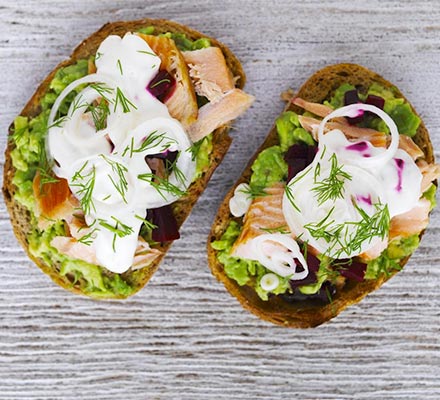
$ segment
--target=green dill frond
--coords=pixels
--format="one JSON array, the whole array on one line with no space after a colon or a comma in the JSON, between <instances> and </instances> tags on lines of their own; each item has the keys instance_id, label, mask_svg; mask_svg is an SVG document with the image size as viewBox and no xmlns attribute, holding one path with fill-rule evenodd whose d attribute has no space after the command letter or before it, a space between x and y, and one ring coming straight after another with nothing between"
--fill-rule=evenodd
<instances>
[{"instance_id":1,"label":"green dill frond","mask_svg":"<svg viewBox=\"0 0 440 400\"><path fill-rule=\"evenodd\" d=\"M320 175L320 164L318 163L316 167L314 176L315 182L314 186L311 190L316 194L318 205L321 205L328 200L335 200L338 198L343 198L344 192L344 185L346 181L352 179L351 175L346 172L342 169L343 166L339 164L335 153L331 157L331 169L328 177L320 181L318 179Z\"/></svg>"},{"instance_id":2,"label":"green dill frond","mask_svg":"<svg viewBox=\"0 0 440 400\"><path fill-rule=\"evenodd\" d=\"M92 117L94 124L96 130L98 131L106 128L107 124L107 119L110 113L110 109L107 101L103 99L96 105L90 105L88 109Z\"/></svg>"},{"instance_id":3,"label":"green dill frond","mask_svg":"<svg viewBox=\"0 0 440 400\"><path fill-rule=\"evenodd\" d=\"M77 193L80 198L80 203L83 210L85 214L89 214L91 209L95 209L93 201L93 191L95 183L96 177L96 173L94 165L91 170L87 174L83 175L83 173L88 163L87 160L80 169L73 175L72 180L71 186L78 188Z\"/></svg>"},{"instance_id":4,"label":"green dill frond","mask_svg":"<svg viewBox=\"0 0 440 400\"><path fill-rule=\"evenodd\" d=\"M116 181L110 174L108 176L112 184L120 195L124 202L127 203L126 196L128 189L128 182L125 175L129 172L126 166L105 156L105 155L101 154L101 156L112 169L113 172L117 177Z\"/></svg>"},{"instance_id":5,"label":"green dill frond","mask_svg":"<svg viewBox=\"0 0 440 400\"><path fill-rule=\"evenodd\" d=\"M130 107L134 108L132 109L137 109L137 107L127 98L119 87L116 88L116 93L114 105L114 109L113 111L115 112L119 104L122 107L123 113L127 113L131 111Z\"/></svg>"},{"instance_id":6,"label":"green dill frond","mask_svg":"<svg viewBox=\"0 0 440 400\"><path fill-rule=\"evenodd\" d=\"M136 218L142 221L144 225L147 229L152 230L157 228L157 225L154 224L150 221L145 218L142 217L136 214L135 217Z\"/></svg>"},{"instance_id":7,"label":"green dill frond","mask_svg":"<svg viewBox=\"0 0 440 400\"><path fill-rule=\"evenodd\" d=\"M186 192L170 182L166 179L159 177L152 173L147 173L138 175L138 179L146 181L150 183L158 192L165 200L166 198L164 192L172 194L179 197L183 196Z\"/></svg>"},{"instance_id":8,"label":"green dill frond","mask_svg":"<svg viewBox=\"0 0 440 400\"><path fill-rule=\"evenodd\" d=\"M157 129L147 136L145 140L141 144L140 146L136 148L134 142L134 138L132 137L130 145L125 148L122 154L124 157L129 151L130 155L130 159L134 153L140 153L145 152L154 148L161 146L158 152L162 153L169 149L173 144L177 144L176 140L171 138L167 137L165 133L157 134Z\"/></svg>"}]
</instances>

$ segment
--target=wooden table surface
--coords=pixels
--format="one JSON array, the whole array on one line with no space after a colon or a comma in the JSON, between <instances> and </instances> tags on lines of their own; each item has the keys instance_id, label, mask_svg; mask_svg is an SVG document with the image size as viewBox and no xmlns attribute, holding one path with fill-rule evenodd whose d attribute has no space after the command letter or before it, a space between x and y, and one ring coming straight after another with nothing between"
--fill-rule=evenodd
<instances>
[{"instance_id":1,"label":"wooden table surface","mask_svg":"<svg viewBox=\"0 0 440 400\"><path fill-rule=\"evenodd\" d=\"M248 77L247 91L256 96L255 106L235 124L233 145L182 230L182 239L176 242L158 271L145 289L128 301L100 302L75 296L57 287L29 261L13 236L3 200L0 207L0 399L427 399L440 399L440 260L439 256L440 214L436 210L421 245L404 270L380 289L327 324L312 330L288 330L262 321L245 311L212 276L207 265L205 250L206 238L219 203L265 135L283 106L278 94L289 87L296 88L314 71L331 63L355 62L373 69L397 85L407 96L423 118L431 134L438 159L440 146L440 1L319 1L237 1L166 1L74 0L70 1L0 0L0 105L1 147L5 148L7 127L48 72L82 40L108 21L136 19L146 17L171 19L193 27L226 43L241 60Z\"/></svg>"}]
</instances>

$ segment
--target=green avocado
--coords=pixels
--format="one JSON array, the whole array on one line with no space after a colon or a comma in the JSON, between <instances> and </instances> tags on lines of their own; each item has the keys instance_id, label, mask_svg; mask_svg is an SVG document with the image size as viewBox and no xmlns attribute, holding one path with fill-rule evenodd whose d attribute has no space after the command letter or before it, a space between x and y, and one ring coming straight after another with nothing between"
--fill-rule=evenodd
<instances>
[{"instance_id":1,"label":"green avocado","mask_svg":"<svg viewBox=\"0 0 440 400\"><path fill-rule=\"evenodd\" d=\"M178 49L182 51L191 51L206 48L211 46L211 41L207 38L200 38L196 40L192 40L188 38L185 34L181 33L174 33L168 32L158 36L164 36L173 39Z\"/></svg>"},{"instance_id":2,"label":"green avocado","mask_svg":"<svg viewBox=\"0 0 440 400\"><path fill-rule=\"evenodd\" d=\"M286 111L279 116L276 121L276 126L278 134L281 150L285 152L293 145L301 142L311 146L316 145L311 135L304 129L301 126L298 119L298 115L292 111Z\"/></svg>"},{"instance_id":3,"label":"green avocado","mask_svg":"<svg viewBox=\"0 0 440 400\"><path fill-rule=\"evenodd\" d=\"M373 260L368 263L365 275L365 279L376 279L382 275L389 276L394 271L401 269L400 261L414 252L419 247L420 240L418 235L412 235L412 236L391 241L388 246L379 257Z\"/></svg>"},{"instance_id":4,"label":"green avocado","mask_svg":"<svg viewBox=\"0 0 440 400\"><path fill-rule=\"evenodd\" d=\"M280 146L272 146L262 151L254 162L251 168L253 172L250 181L250 185L252 189L263 189L272 185L286 180L288 171L287 163L284 160L284 154Z\"/></svg>"}]
</instances>

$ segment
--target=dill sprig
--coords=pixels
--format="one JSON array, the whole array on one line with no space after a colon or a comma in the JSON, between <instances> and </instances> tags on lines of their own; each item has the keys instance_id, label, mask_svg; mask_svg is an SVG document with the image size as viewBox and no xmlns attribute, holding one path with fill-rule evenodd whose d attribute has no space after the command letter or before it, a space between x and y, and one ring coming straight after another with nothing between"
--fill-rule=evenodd
<instances>
[{"instance_id":1,"label":"dill sprig","mask_svg":"<svg viewBox=\"0 0 440 400\"><path fill-rule=\"evenodd\" d=\"M369 216L362 208L358 206L354 200L353 201L354 206L361 217L361 220L355 224L356 229L351 238L350 244L353 249L359 249L363 242L374 237L379 237L383 239L389 234L390 216L387 204L378 203L374 203L375 213Z\"/></svg>"},{"instance_id":2,"label":"dill sprig","mask_svg":"<svg viewBox=\"0 0 440 400\"><path fill-rule=\"evenodd\" d=\"M128 170L126 166L105 156L105 155L101 154L101 156L107 164L111 167L114 174L116 174L118 179L116 181L109 173L108 176L112 184L120 195L124 202L127 203L126 197L125 196L128 190L128 182L126 178L126 173L128 173Z\"/></svg>"},{"instance_id":3,"label":"dill sprig","mask_svg":"<svg viewBox=\"0 0 440 400\"><path fill-rule=\"evenodd\" d=\"M165 78L155 83L151 86L150 87L151 89L156 87L163 83L171 83L171 80L167 78Z\"/></svg>"},{"instance_id":4,"label":"dill sprig","mask_svg":"<svg viewBox=\"0 0 440 400\"><path fill-rule=\"evenodd\" d=\"M99 220L99 224L104 228L108 230L114 234L112 243L112 247L114 252L116 251L115 248L116 239L117 237L122 238L129 235L133 233L133 228L121 222L120 220L113 216L111 216L111 220L112 218L116 223L116 225L114 226L106 221L101 219Z\"/></svg>"},{"instance_id":5,"label":"dill sprig","mask_svg":"<svg viewBox=\"0 0 440 400\"><path fill-rule=\"evenodd\" d=\"M62 116L55 120L54 121L51 125L47 126L47 130L48 130L54 127L60 127L71 118L67 116Z\"/></svg>"},{"instance_id":6,"label":"dill sprig","mask_svg":"<svg viewBox=\"0 0 440 400\"><path fill-rule=\"evenodd\" d=\"M355 207L358 212L361 219L356 221L337 223L331 217L335 207L330 210L324 218L317 222L304 225L312 237L318 240L323 239L329 244L328 248L325 254L333 258L337 259L346 254L351 254L360 251L363 244L367 241L371 242L373 238L377 237L384 239L387 235L389 231L390 218L388 208L388 206L380 203L373 204L375 211L371 216L361 208L353 201ZM339 248L334 254L333 251L338 245ZM349 227L355 227L351 231Z\"/></svg>"},{"instance_id":7,"label":"dill sprig","mask_svg":"<svg viewBox=\"0 0 440 400\"><path fill-rule=\"evenodd\" d=\"M132 136L130 145L125 148L122 154L123 158L128 151L130 154L130 159L134 153L141 153L159 146L163 146L157 152L162 153L169 149L172 145L178 143L174 139L167 137L165 133L157 134L157 130L149 134L139 147L135 148L134 139Z\"/></svg>"},{"instance_id":8,"label":"dill sprig","mask_svg":"<svg viewBox=\"0 0 440 400\"><path fill-rule=\"evenodd\" d=\"M121 222L120 220L113 216L111 216L111 220L112 218L116 223L116 225L114 226L104 220L99 220L99 224L106 229L117 235L119 237L123 237L127 236L132 233L133 233L133 228Z\"/></svg>"},{"instance_id":9,"label":"dill sprig","mask_svg":"<svg viewBox=\"0 0 440 400\"><path fill-rule=\"evenodd\" d=\"M304 228L308 230L311 236L316 239L324 239L328 244L338 239L341 230L344 226L344 224L336 224L334 227L335 220L331 218L331 216L335 208L333 206L321 221L309 223L304 225Z\"/></svg>"},{"instance_id":10,"label":"dill sprig","mask_svg":"<svg viewBox=\"0 0 440 400\"><path fill-rule=\"evenodd\" d=\"M93 234L99 229L95 228L88 233L84 235L80 238L79 237L78 242L82 243L88 246L90 246L95 238L96 235Z\"/></svg>"},{"instance_id":11,"label":"dill sprig","mask_svg":"<svg viewBox=\"0 0 440 400\"><path fill-rule=\"evenodd\" d=\"M130 108L131 106L134 110L138 108L127 98L119 87L117 87L116 90L116 95L114 105L114 113L119 105L121 105L123 112L123 113L127 113L131 111Z\"/></svg>"},{"instance_id":12,"label":"dill sprig","mask_svg":"<svg viewBox=\"0 0 440 400\"><path fill-rule=\"evenodd\" d=\"M149 55L157 57L156 56L156 54L152 52L139 50L136 52Z\"/></svg>"},{"instance_id":13,"label":"dill sprig","mask_svg":"<svg viewBox=\"0 0 440 400\"><path fill-rule=\"evenodd\" d=\"M145 218L142 217L136 214L135 217L136 218L142 221L147 229L152 230L158 227L154 224L150 221Z\"/></svg>"},{"instance_id":14,"label":"dill sprig","mask_svg":"<svg viewBox=\"0 0 440 400\"><path fill-rule=\"evenodd\" d=\"M163 192L171 193L176 196L183 196L186 192L177 186L173 184L167 179L162 178L152 173L147 173L138 175L138 179L146 181L150 183L166 201L166 197Z\"/></svg>"},{"instance_id":15,"label":"dill sprig","mask_svg":"<svg viewBox=\"0 0 440 400\"><path fill-rule=\"evenodd\" d=\"M43 190L43 186L46 184L55 183L59 182L59 179L54 175L52 171L54 163L54 161L47 158L46 150L44 145L40 145L40 160L39 165L37 168L40 176L39 189L42 194Z\"/></svg>"},{"instance_id":16,"label":"dill sprig","mask_svg":"<svg viewBox=\"0 0 440 400\"><path fill-rule=\"evenodd\" d=\"M87 107L88 105L87 103L83 102L83 97L82 95L79 95L73 100L72 105L72 109L70 113L70 117L71 116L78 110L84 107Z\"/></svg>"},{"instance_id":17,"label":"dill sprig","mask_svg":"<svg viewBox=\"0 0 440 400\"><path fill-rule=\"evenodd\" d=\"M113 102L109 97L108 95L112 93L113 90L105 85L106 84L98 83L93 83L95 84L91 84L89 87L93 89L104 99L109 103L113 103Z\"/></svg>"},{"instance_id":18,"label":"dill sprig","mask_svg":"<svg viewBox=\"0 0 440 400\"><path fill-rule=\"evenodd\" d=\"M343 197L344 185L346 180L350 180L353 178L349 174L342 169L343 166L339 164L335 153L331 157L331 166L329 176L318 182L318 178L320 174L320 164L318 163L316 167L314 172L315 184L311 191L316 193L318 205L322 205L325 201L330 200L335 200Z\"/></svg>"},{"instance_id":19,"label":"dill sprig","mask_svg":"<svg viewBox=\"0 0 440 400\"><path fill-rule=\"evenodd\" d=\"M96 178L95 166L93 166L89 172L85 174L83 174L88 164L87 160L80 169L76 171L71 180L72 181L71 186L79 188L77 191L80 201L81 206L85 214L89 214L90 210L95 208L92 196Z\"/></svg>"},{"instance_id":20,"label":"dill sprig","mask_svg":"<svg viewBox=\"0 0 440 400\"><path fill-rule=\"evenodd\" d=\"M110 111L108 103L106 100L102 99L97 105L90 105L88 109L92 117L95 127L97 131L104 129L107 125L107 118L110 113Z\"/></svg>"},{"instance_id":21,"label":"dill sprig","mask_svg":"<svg viewBox=\"0 0 440 400\"><path fill-rule=\"evenodd\" d=\"M325 288L325 290L327 299L330 305L331 304L333 303L333 298L331 293L327 285Z\"/></svg>"},{"instance_id":22,"label":"dill sprig","mask_svg":"<svg viewBox=\"0 0 440 400\"><path fill-rule=\"evenodd\" d=\"M43 167L39 167L37 168L40 173L40 187L46 184L53 183L58 183L59 181L59 179L57 178L50 172L45 168Z\"/></svg>"},{"instance_id":23,"label":"dill sprig","mask_svg":"<svg viewBox=\"0 0 440 400\"><path fill-rule=\"evenodd\" d=\"M12 128L11 134L8 138L8 140L13 140L16 144L24 134L29 128L27 124L26 125L18 129L16 129L14 125Z\"/></svg>"},{"instance_id":24,"label":"dill sprig","mask_svg":"<svg viewBox=\"0 0 440 400\"><path fill-rule=\"evenodd\" d=\"M183 173L177 165L178 160L180 155L180 153L179 152L173 162L167 159L165 159L165 167L170 173L174 172L176 178L180 185L185 186L186 180L185 174Z\"/></svg>"},{"instance_id":25,"label":"dill sprig","mask_svg":"<svg viewBox=\"0 0 440 400\"><path fill-rule=\"evenodd\" d=\"M301 212L300 208L296 205L294 195L293 195L291 187L292 187L309 173L310 169L311 168L306 168L303 172L298 174L286 185L285 192L286 195L293 208L299 212L300 214Z\"/></svg>"},{"instance_id":26,"label":"dill sprig","mask_svg":"<svg viewBox=\"0 0 440 400\"><path fill-rule=\"evenodd\" d=\"M285 193L288 200L292 206L297 212L301 213L301 212L300 208L296 205L295 200L295 198L292 192L292 190L289 184L288 184L285 189Z\"/></svg>"},{"instance_id":27,"label":"dill sprig","mask_svg":"<svg viewBox=\"0 0 440 400\"><path fill-rule=\"evenodd\" d=\"M250 198L254 199L254 198L267 196L269 194L264 190L266 186L249 185L249 188L242 188L239 192L246 194Z\"/></svg>"},{"instance_id":28,"label":"dill sprig","mask_svg":"<svg viewBox=\"0 0 440 400\"><path fill-rule=\"evenodd\" d=\"M204 142L206 138L206 137L192 144L187 150L187 151L191 153L191 155L192 161L196 161L198 155L201 149L201 147Z\"/></svg>"},{"instance_id":29,"label":"dill sprig","mask_svg":"<svg viewBox=\"0 0 440 400\"><path fill-rule=\"evenodd\" d=\"M117 62L117 66L120 72L121 76L123 76L123 72L122 65L120 59L118 59Z\"/></svg>"}]
</instances>

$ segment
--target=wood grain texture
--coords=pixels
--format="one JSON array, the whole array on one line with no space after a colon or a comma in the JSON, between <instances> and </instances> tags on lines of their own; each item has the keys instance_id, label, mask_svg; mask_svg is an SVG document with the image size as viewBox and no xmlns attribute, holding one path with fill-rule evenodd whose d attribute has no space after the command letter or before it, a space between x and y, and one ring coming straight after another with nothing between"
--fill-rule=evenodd
<instances>
[{"instance_id":1,"label":"wood grain texture","mask_svg":"<svg viewBox=\"0 0 440 400\"><path fill-rule=\"evenodd\" d=\"M3 107L0 116L0 146L5 149L7 127L44 77L57 63L68 56L76 44L108 21L148 17L173 19L217 38L229 46L242 61L248 78L247 91L258 97L255 106L235 124L233 146L182 229L182 239L175 243L164 262L145 289L126 302L98 302L72 295L55 286L26 257L13 236L4 204L0 205L0 399L9 399L323 399L440 399L440 255L438 247L440 236L440 216L436 210L420 247L403 271L358 305L351 307L330 323L312 330L290 330L270 325L245 312L211 275L206 263L205 242L217 206L263 138L283 106L279 98L280 92L289 87L297 88L315 70L335 62L355 62L366 66L398 85L421 115L430 131L437 159L440 151L440 82L439 78L440 44L440 4L436 1L287 1L172 1L72 1L0 0L0 103Z\"/></svg>"}]
</instances>

